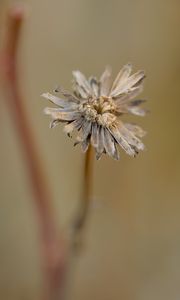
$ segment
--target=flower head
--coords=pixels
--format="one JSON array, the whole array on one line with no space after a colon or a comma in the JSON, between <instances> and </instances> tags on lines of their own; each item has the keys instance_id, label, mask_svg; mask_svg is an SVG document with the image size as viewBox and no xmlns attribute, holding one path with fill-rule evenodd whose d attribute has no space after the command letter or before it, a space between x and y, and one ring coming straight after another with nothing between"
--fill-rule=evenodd
<instances>
[{"instance_id":1,"label":"flower head","mask_svg":"<svg viewBox=\"0 0 180 300\"><path fill-rule=\"evenodd\" d=\"M53 128L60 123L65 123L64 130L70 137L74 129L79 132L76 138L75 144L81 144L83 152L86 152L90 144L95 148L96 154L98 160L104 152L116 159L119 159L119 154L117 150L117 145L121 146L128 155L135 156L139 151L144 149L144 145L139 138L143 137L145 133L139 126L128 123L123 123L120 118L124 114L132 114L140 116L144 116L146 111L140 107L144 100L133 100L142 91L145 75L143 71L139 71L131 76L132 64L127 64L122 68L113 83L111 79L111 69L107 67L98 81L94 76L88 79L79 71L73 71L73 94L61 88L56 89L55 92L59 92L65 97L63 99L49 93L43 93L42 96L46 98L58 106L58 108L45 108L45 113L52 116L52 120L49 127Z\"/></svg>"}]
</instances>

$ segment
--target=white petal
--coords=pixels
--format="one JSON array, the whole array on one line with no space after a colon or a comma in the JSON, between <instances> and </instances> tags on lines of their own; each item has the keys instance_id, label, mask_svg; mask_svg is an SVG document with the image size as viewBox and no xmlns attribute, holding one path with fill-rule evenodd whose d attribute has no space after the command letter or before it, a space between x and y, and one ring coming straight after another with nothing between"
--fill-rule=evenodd
<instances>
[{"instance_id":1,"label":"white petal","mask_svg":"<svg viewBox=\"0 0 180 300\"><path fill-rule=\"evenodd\" d=\"M107 66L105 70L101 76L100 81L100 95L104 96L108 96L110 91L111 85L111 76L112 72L110 66Z\"/></svg>"},{"instance_id":2,"label":"white petal","mask_svg":"<svg viewBox=\"0 0 180 300\"><path fill-rule=\"evenodd\" d=\"M128 103L137 96L143 91L143 84L140 85L136 87L135 87L126 93L120 95L115 98L114 96L114 99L115 103L118 105L126 103Z\"/></svg>"},{"instance_id":3,"label":"white petal","mask_svg":"<svg viewBox=\"0 0 180 300\"><path fill-rule=\"evenodd\" d=\"M62 99L49 93L43 93L41 96L49 100L53 103L61 107L66 107L71 106L73 108L77 107L77 104L67 101L69 100Z\"/></svg>"},{"instance_id":4,"label":"white petal","mask_svg":"<svg viewBox=\"0 0 180 300\"><path fill-rule=\"evenodd\" d=\"M144 131L141 127L134 124L128 123L126 123L123 125L135 135L141 138L142 137L146 135L146 131Z\"/></svg>"},{"instance_id":5,"label":"white petal","mask_svg":"<svg viewBox=\"0 0 180 300\"><path fill-rule=\"evenodd\" d=\"M98 142L97 147L96 149L99 154L102 154L104 150L103 137L103 130L102 126L98 126L97 131L97 144Z\"/></svg>"},{"instance_id":6,"label":"white petal","mask_svg":"<svg viewBox=\"0 0 180 300\"><path fill-rule=\"evenodd\" d=\"M114 158L117 160L121 159L120 158L119 153L116 146L116 142L114 145L115 145L115 149Z\"/></svg>"},{"instance_id":7,"label":"white petal","mask_svg":"<svg viewBox=\"0 0 180 300\"><path fill-rule=\"evenodd\" d=\"M108 155L109 155L114 158L115 150L115 146L114 139L110 133L106 128L102 128L102 134L104 147Z\"/></svg>"},{"instance_id":8,"label":"white petal","mask_svg":"<svg viewBox=\"0 0 180 300\"><path fill-rule=\"evenodd\" d=\"M72 122L71 123L64 126L64 132L69 135L70 134L72 133L74 129L79 130L81 128L83 120L83 118L78 118L80 119L77 119Z\"/></svg>"},{"instance_id":9,"label":"white petal","mask_svg":"<svg viewBox=\"0 0 180 300\"><path fill-rule=\"evenodd\" d=\"M139 150L143 150L145 149L144 145L139 138L138 138L129 130L122 124L124 123L119 123L119 128L118 126L119 131L127 142L131 145L135 147L135 149Z\"/></svg>"},{"instance_id":10,"label":"white petal","mask_svg":"<svg viewBox=\"0 0 180 300\"><path fill-rule=\"evenodd\" d=\"M129 101L125 102L121 104L122 103L115 104L117 105L116 110L117 113L128 113L133 114L139 116L145 116L147 114L148 110L146 109L144 109L139 106L140 104L145 102L146 100L141 99L143 100L137 99L139 100Z\"/></svg>"},{"instance_id":11,"label":"white petal","mask_svg":"<svg viewBox=\"0 0 180 300\"><path fill-rule=\"evenodd\" d=\"M81 131L80 133L77 137L77 141L81 142L86 140L89 135L90 135L91 131L91 122L87 120L84 120L82 123Z\"/></svg>"},{"instance_id":12,"label":"white petal","mask_svg":"<svg viewBox=\"0 0 180 300\"><path fill-rule=\"evenodd\" d=\"M93 93L95 97L98 97L99 95L99 85L96 78L92 77L90 77L89 80L90 85Z\"/></svg>"},{"instance_id":13,"label":"white petal","mask_svg":"<svg viewBox=\"0 0 180 300\"><path fill-rule=\"evenodd\" d=\"M54 119L58 119L64 121L71 121L76 119L80 117L82 115L78 112L76 111L72 111L66 112L58 110L60 109L53 108L49 108L47 106L44 110L44 113L48 115L52 115L50 116Z\"/></svg>"},{"instance_id":14,"label":"white petal","mask_svg":"<svg viewBox=\"0 0 180 300\"><path fill-rule=\"evenodd\" d=\"M89 121L84 121L82 125L83 139L84 140L87 138L91 131L91 122Z\"/></svg>"},{"instance_id":15,"label":"white petal","mask_svg":"<svg viewBox=\"0 0 180 300\"><path fill-rule=\"evenodd\" d=\"M98 132L98 127L97 123L92 123L92 127L91 140L91 145L92 143L93 147L97 147L98 142L97 138L98 140L98 134L97 130Z\"/></svg>"},{"instance_id":16,"label":"white petal","mask_svg":"<svg viewBox=\"0 0 180 300\"><path fill-rule=\"evenodd\" d=\"M132 92L134 87L135 89L138 85L139 83L140 85L145 77L144 71L138 71L138 72L134 74L118 85L117 88L112 91L110 95L113 97L116 97L121 94L130 92L131 90Z\"/></svg>"},{"instance_id":17,"label":"white petal","mask_svg":"<svg viewBox=\"0 0 180 300\"><path fill-rule=\"evenodd\" d=\"M85 98L89 96L91 96L92 92L91 86L90 85L88 81L85 77L81 72L77 70L78 71L73 71L73 75L76 85L77 83L76 87L84 99Z\"/></svg>"},{"instance_id":18,"label":"white petal","mask_svg":"<svg viewBox=\"0 0 180 300\"><path fill-rule=\"evenodd\" d=\"M85 139L81 144L82 151L85 153L87 150L89 146L90 142L90 138L89 137Z\"/></svg>"},{"instance_id":19,"label":"white petal","mask_svg":"<svg viewBox=\"0 0 180 300\"><path fill-rule=\"evenodd\" d=\"M50 126L49 127L51 128L55 128L60 122L60 120L53 120L50 122Z\"/></svg>"},{"instance_id":20,"label":"white petal","mask_svg":"<svg viewBox=\"0 0 180 300\"><path fill-rule=\"evenodd\" d=\"M58 86L55 90L56 93L59 92L64 96L69 99L66 100L71 101L77 103L79 103L80 102L78 98L73 94L63 88L64 87Z\"/></svg>"},{"instance_id":21,"label":"white petal","mask_svg":"<svg viewBox=\"0 0 180 300\"><path fill-rule=\"evenodd\" d=\"M140 116L145 116L147 112L147 110L145 109L143 109L137 106L131 106L133 107L129 106L128 108L128 112L129 112L135 115Z\"/></svg>"},{"instance_id":22,"label":"white petal","mask_svg":"<svg viewBox=\"0 0 180 300\"><path fill-rule=\"evenodd\" d=\"M135 156L136 152L135 151L128 143L122 135L117 127L113 127L109 129L115 139L120 146L124 149L126 153L132 156Z\"/></svg>"},{"instance_id":23,"label":"white petal","mask_svg":"<svg viewBox=\"0 0 180 300\"><path fill-rule=\"evenodd\" d=\"M117 89L117 88L119 89L124 85L128 78L130 74L132 69L132 65L130 63L126 65L120 70L120 71L117 76L114 82L113 83L110 95L112 95L113 91Z\"/></svg>"},{"instance_id":24,"label":"white petal","mask_svg":"<svg viewBox=\"0 0 180 300\"><path fill-rule=\"evenodd\" d=\"M101 156L102 156L103 152L98 152L96 148L96 159L99 160L100 160Z\"/></svg>"}]
</instances>

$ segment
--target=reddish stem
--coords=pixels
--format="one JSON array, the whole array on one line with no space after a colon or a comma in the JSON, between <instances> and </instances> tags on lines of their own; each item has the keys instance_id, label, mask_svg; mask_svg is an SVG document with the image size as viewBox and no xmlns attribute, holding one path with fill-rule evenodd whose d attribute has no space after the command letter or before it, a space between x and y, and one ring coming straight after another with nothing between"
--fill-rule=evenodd
<instances>
[{"instance_id":1,"label":"reddish stem","mask_svg":"<svg viewBox=\"0 0 180 300\"><path fill-rule=\"evenodd\" d=\"M11 113L24 151L27 168L31 182L31 185L37 210L37 215L39 221L45 272L48 286L45 299L60 299L60 295L62 291L63 278L65 270L64 243L59 240L55 224L51 207L51 194L48 187L48 183L44 175L45 174L38 153L34 137L32 132L24 105L24 100L20 89L17 62L17 57L20 33L20 32L24 18L24 10L21 6L17 5L9 10L7 21L7 27L3 49L0 55L0 68L1 78L3 82L4 93L7 101L7 104Z\"/></svg>"}]
</instances>

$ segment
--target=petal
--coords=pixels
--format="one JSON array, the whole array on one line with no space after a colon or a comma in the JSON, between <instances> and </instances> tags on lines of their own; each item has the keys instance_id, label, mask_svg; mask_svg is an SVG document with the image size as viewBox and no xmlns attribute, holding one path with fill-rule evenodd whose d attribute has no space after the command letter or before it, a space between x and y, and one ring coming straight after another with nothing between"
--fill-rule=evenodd
<instances>
[{"instance_id":1,"label":"petal","mask_svg":"<svg viewBox=\"0 0 180 300\"><path fill-rule=\"evenodd\" d=\"M141 105L141 104L146 102L146 99L135 99L137 100L130 101L129 105L130 103L130 106L137 106Z\"/></svg>"},{"instance_id":2,"label":"petal","mask_svg":"<svg viewBox=\"0 0 180 300\"><path fill-rule=\"evenodd\" d=\"M88 136L81 144L82 151L85 153L87 150L89 146L90 142L90 138Z\"/></svg>"},{"instance_id":3,"label":"petal","mask_svg":"<svg viewBox=\"0 0 180 300\"><path fill-rule=\"evenodd\" d=\"M74 103L67 101L69 100L62 99L49 93L43 93L41 96L49 100L53 103L61 107L65 107L72 106L73 108L78 106Z\"/></svg>"},{"instance_id":4,"label":"petal","mask_svg":"<svg viewBox=\"0 0 180 300\"><path fill-rule=\"evenodd\" d=\"M140 138L146 135L146 131L144 131L141 127L134 124L129 123L125 123L124 126L129 130L136 136L140 137Z\"/></svg>"},{"instance_id":5,"label":"petal","mask_svg":"<svg viewBox=\"0 0 180 300\"><path fill-rule=\"evenodd\" d=\"M133 107L129 106L128 108L128 112L135 115L140 116L145 116L147 114L148 110L147 109L143 109L137 106L131 106Z\"/></svg>"},{"instance_id":6,"label":"petal","mask_svg":"<svg viewBox=\"0 0 180 300\"><path fill-rule=\"evenodd\" d=\"M98 124L97 133L97 141L96 154L96 158L97 160L100 159L101 156L104 151L103 136L103 130L102 126L99 126Z\"/></svg>"},{"instance_id":7,"label":"petal","mask_svg":"<svg viewBox=\"0 0 180 300\"><path fill-rule=\"evenodd\" d=\"M114 159L119 160L120 158L119 153L116 146L116 142L115 145L114 143L115 147Z\"/></svg>"},{"instance_id":8,"label":"petal","mask_svg":"<svg viewBox=\"0 0 180 300\"><path fill-rule=\"evenodd\" d=\"M119 127L118 128L120 133L121 133L123 137L128 143L129 144L135 147L135 151L137 148L138 152L140 150L144 150L145 148L144 144L142 143L140 139L136 137L133 133L124 126L123 123L119 123Z\"/></svg>"},{"instance_id":9,"label":"petal","mask_svg":"<svg viewBox=\"0 0 180 300\"><path fill-rule=\"evenodd\" d=\"M114 126L109 129L111 133L119 145L124 149L126 153L132 156L135 156L136 153L132 146L128 144L128 143L120 132L118 128L116 127L118 126Z\"/></svg>"},{"instance_id":10,"label":"petal","mask_svg":"<svg viewBox=\"0 0 180 300\"><path fill-rule=\"evenodd\" d=\"M126 93L123 94L113 98L115 102L117 105L125 103L127 103L133 99L140 94L143 90L143 84L140 85L136 87L135 87Z\"/></svg>"},{"instance_id":11,"label":"petal","mask_svg":"<svg viewBox=\"0 0 180 300\"><path fill-rule=\"evenodd\" d=\"M137 99L139 100L129 101L131 102L126 102L122 104L118 104L116 108L116 112L119 113L128 113L140 116L145 116L148 111L147 109L142 109L144 108L139 107L140 104L145 102L147 100L141 100Z\"/></svg>"},{"instance_id":12,"label":"petal","mask_svg":"<svg viewBox=\"0 0 180 300\"><path fill-rule=\"evenodd\" d=\"M132 70L132 65L129 63L127 64L121 69L116 78L114 82L113 83L110 95L112 94L114 90L121 88L127 80Z\"/></svg>"},{"instance_id":13,"label":"petal","mask_svg":"<svg viewBox=\"0 0 180 300\"><path fill-rule=\"evenodd\" d=\"M110 66L107 66L105 70L101 76L100 81L100 95L104 96L108 96L110 91L111 85L111 74L112 72Z\"/></svg>"},{"instance_id":14,"label":"petal","mask_svg":"<svg viewBox=\"0 0 180 300\"><path fill-rule=\"evenodd\" d=\"M90 134L91 132L91 122L87 120L84 120L82 123L81 131L79 135L77 137L77 141L80 142L85 141Z\"/></svg>"},{"instance_id":15,"label":"petal","mask_svg":"<svg viewBox=\"0 0 180 300\"><path fill-rule=\"evenodd\" d=\"M98 152L96 148L96 159L99 160L100 160L101 156L102 156L103 152Z\"/></svg>"},{"instance_id":16,"label":"petal","mask_svg":"<svg viewBox=\"0 0 180 300\"><path fill-rule=\"evenodd\" d=\"M48 127L52 128L56 127L60 122L60 120L54 119L56 120L52 120L50 123L50 126Z\"/></svg>"},{"instance_id":17,"label":"petal","mask_svg":"<svg viewBox=\"0 0 180 300\"><path fill-rule=\"evenodd\" d=\"M84 121L82 125L83 139L84 140L88 137L91 131L91 122L86 120L87 121Z\"/></svg>"},{"instance_id":18,"label":"petal","mask_svg":"<svg viewBox=\"0 0 180 300\"><path fill-rule=\"evenodd\" d=\"M138 71L138 72L134 74L128 78L126 79L128 80L123 80L123 83L120 83L115 90L112 91L110 95L113 97L116 97L121 94L126 93L129 91L133 90L134 87L135 89L138 85L139 83L140 85L145 77L144 71Z\"/></svg>"},{"instance_id":19,"label":"petal","mask_svg":"<svg viewBox=\"0 0 180 300\"><path fill-rule=\"evenodd\" d=\"M80 101L75 95L68 91L63 88L64 87L58 86L55 90L56 93L60 92L61 94L67 98L68 98L68 101L73 101L71 102L79 103Z\"/></svg>"},{"instance_id":20,"label":"petal","mask_svg":"<svg viewBox=\"0 0 180 300\"><path fill-rule=\"evenodd\" d=\"M95 97L98 97L99 95L99 84L96 78L94 77L90 77L89 80L90 85L93 93Z\"/></svg>"},{"instance_id":21,"label":"petal","mask_svg":"<svg viewBox=\"0 0 180 300\"><path fill-rule=\"evenodd\" d=\"M110 133L106 128L102 128L102 134L104 147L108 155L116 159L116 157L115 152L117 155L115 147L115 143L114 139Z\"/></svg>"},{"instance_id":22,"label":"petal","mask_svg":"<svg viewBox=\"0 0 180 300\"><path fill-rule=\"evenodd\" d=\"M136 86L141 83L142 83L143 79L144 81L145 76L145 72L142 70L141 70L137 72L128 78L126 88L128 89L132 87Z\"/></svg>"},{"instance_id":23,"label":"petal","mask_svg":"<svg viewBox=\"0 0 180 300\"><path fill-rule=\"evenodd\" d=\"M73 132L74 129L79 130L81 128L82 124L82 123L84 119L82 117L80 118L79 118L68 124L64 126L64 132L69 135Z\"/></svg>"},{"instance_id":24,"label":"petal","mask_svg":"<svg viewBox=\"0 0 180 300\"><path fill-rule=\"evenodd\" d=\"M92 90L90 85L88 81L85 77L81 72L77 70L78 71L73 71L73 75L76 85L76 87L78 91L82 97L83 98L87 98L87 97L92 95Z\"/></svg>"},{"instance_id":25,"label":"petal","mask_svg":"<svg viewBox=\"0 0 180 300\"><path fill-rule=\"evenodd\" d=\"M50 108L47 107L44 109L44 113L48 115L52 115L50 116L54 119L56 119L64 121L72 121L80 117L81 116L80 112L76 111L72 111L66 112L62 110L54 108Z\"/></svg>"},{"instance_id":26,"label":"petal","mask_svg":"<svg viewBox=\"0 0 180 300\"><path fill-rule=\"evenodd\" d=\"M63 108L51 107L52 108L48 107L45 107L44 110L45 114L49 114L50 110L52 112L70 112L79 111L73 108L75 107L70 105L68 106Z\"/></svg>"},{"instance_id":27,"label":"petal","mask_svg":"<svg viewBox=\"0 0 180 300\"><path fill-rule=\"evenodd\" d=\"M92 128L91 139L91 143L93 147L97 147L98 141L98 131L97 133L98 129L98 126L96 122L95 122L93 123L92 124Z\"/></svg>"}]
</instances>

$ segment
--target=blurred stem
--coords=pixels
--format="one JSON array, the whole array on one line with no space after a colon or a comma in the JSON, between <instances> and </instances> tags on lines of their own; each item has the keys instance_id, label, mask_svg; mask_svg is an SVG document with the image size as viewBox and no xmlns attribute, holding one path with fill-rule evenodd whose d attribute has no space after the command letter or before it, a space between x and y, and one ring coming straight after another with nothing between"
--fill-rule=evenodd
<instances>
[{"instance_id":1,"label":"blurred stem","mask_svg":"<svg viewBox=\"0 0 180 300\"><path fill-rule=\"evenodd\" d=\"M60 299L62 294L65 268L64 242L60 241L57 231L52 210L51 203L52 196L48 187L48 184L40 157L33 134L24 105L24 98L21 93L20 83L19 79L17 59L20 33L25 13L24 8L20 5L15 5L9 9L7 19L7 25L5 35L5 39L2 50L0 54L0 74L5 97L10 112L18 133L25 156L25 160L31 183L32 190L36 207L37 207L37 216L40 228L40 233L42 249L42 257L47 289L44 298L49 300Z\"/></svg>"},{"instance_id":2,"label":"blurred stem","mask_svg":"<svg viewBox=\"0 0 180 300\"><path fill-rule=\"evenodd\" d=\"M75 221L73 225L73 233L72 244L74 251L79 250L79 249L82 245L82 237L85 226L87 220L89 209L91 193L93 174L93 166L94 154L92 146L90 145L86 153L85 158L83 170L83 174L82 187L81 196L78 210L77 214L75 218Z\"/></svg>"}]
</instances>

